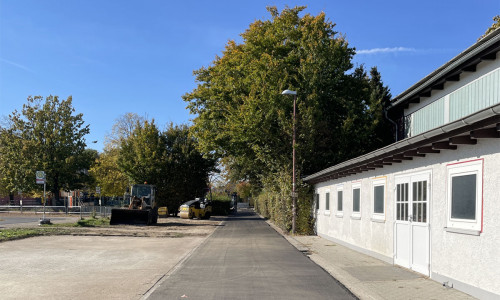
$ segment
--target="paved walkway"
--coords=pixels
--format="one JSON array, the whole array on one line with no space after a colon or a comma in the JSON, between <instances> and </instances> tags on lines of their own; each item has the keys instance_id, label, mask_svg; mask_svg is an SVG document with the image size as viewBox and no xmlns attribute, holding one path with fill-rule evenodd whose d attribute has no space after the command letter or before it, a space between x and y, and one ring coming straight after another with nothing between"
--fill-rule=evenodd
<instances>
[{"instance_id":1,"label":"paved walkway","mask_svg":"<svg viewBox=\"0 0 500 300\"><path fill-rule=\"evenodd\" d=\"M149 300L158 299L258 299L357 299L324 270L297 250L281 236L252 211L240 209L236 215L229 216L221 226L174 272L163 278L151 291L145 298Z\"/></svg>"},{"instance_id":2,"label":"paved walkway","mask_svg":"<svg viewBox=\"0 0 500 300\"><path fill-rule=\"evenodd\" d=\"M419 274L382 261L317 236L290 236L285 234L268 221L270 225L283 235L292 245L309 256L309 258L328 272L351 291L355 295L361 299L467 299L474 299L473 297L457 290L444 287L439 283Z\"/></svg>"}]
</instances>

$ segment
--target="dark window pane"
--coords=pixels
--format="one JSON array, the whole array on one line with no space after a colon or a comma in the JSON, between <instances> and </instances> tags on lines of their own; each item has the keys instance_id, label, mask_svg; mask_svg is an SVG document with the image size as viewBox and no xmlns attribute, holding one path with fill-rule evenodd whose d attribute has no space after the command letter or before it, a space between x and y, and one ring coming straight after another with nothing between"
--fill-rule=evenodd
<instances>
[{"instance_id":1,"label":"dark window pane","mask_svg":"<svg viewBox=\"0 0 500 300\"><path fill-rule=\"evenodd\" d=\"M316 198L315 200L316 204L315 202L316 209L319 209L319 194L316 194L315 197Z\"/></svg>"},{"instance_id":2,"label":"dark window pane","mask_svg":"<svg viewBox=\"0 0 500 300\"><path fill-rule=\"evenodd\" d=\"M338 211L342 211L343 209L343 193L342 191L338 191L338 208L337 206Z\"/></svg>"},{"instance_id":3,"label":"dark window pane","mask_svg":"<svg viewBox=\"0 0 500 300\"><path fill-rule=\"evenodd\" d=\"M427 201L427 181L423 181L423 199L421 200L426 201Z\"/></svg>"},{"instance_id":4,"label":"dark window pane","mask_svg":"<svg viewBox=\"0 0 500 300\"><path fill-rule=\"evenodd\" d=\"M377 186L375 187L374 188L374 213L384 213L384 186Z\"/></svg>"},{"instance_id":5,"label":"dark window pane","mask_svg":"<svg viewBox=\"0 0 500 300\"><path fill-rule=\"evenodd\" d=\"M404 195L404 201L408 201L408 193L409 187L408 183L405 183L404 186L405 195L404 193L405 197Z\"/></svg>"},{"instance_id":6,"label":"dark window pane","mask_svg":"<svg viewBox=\"0 0 500 300\"><path fill-rule=\"evenodd\" d=\"M457 176L452 177L452 184L451 217L457 219L462 219L475 220L476 212L476 173L471 175Z\"/></svg>"},{"instance_id":7,"label":"dark window pane","mask_svg":"<svg viewBox=\"0 0 500 300\"><path fill-rule=\"evenodd\" d=\"M353 190L353 212L360 212L360 189L358 188Z\"/></svg>"},{"instance_id":8,"label":"dark window pane","mask_svg":"<svg viewBox=\"0 0 500 300\"><path fill-rule=\"evenodd\" d=\"M423 215L422 222L425 223L427 222L427 203L423 203Z\"/></svg>"},{"instance_id":9,"label":"dark window pane","mask_svg":"<svg viewBox=\"0 0 500 300\"><path fill-rule=\"evenodd\" d=\"M326 200L326 208L324 209L329 210L330 194L328 193L326 193L326 198L325 196Z\"/></svg>"},{"instance_id":10,"label":"dark window pane","mask_svg":"<svg viewBox=\"0 0 500 300\"><path fill-rule=\"evenodd\" d=\"M402 201L401 196L401 189L400 191L401 184L398 184L397 187L397 191L396 193L397 197L396 201L398 202Z\"/></svg>"},{"instance_id":11,"label":"dark window pane","mask_svg":"<svg viewBox=\"0 0 500 300\"><path fill-rule=\"evenodd\" d=\"M417 201L417 182L413 182L412 195L413 199L412 197L412 201Z\"/></svg>"}]
</instances>

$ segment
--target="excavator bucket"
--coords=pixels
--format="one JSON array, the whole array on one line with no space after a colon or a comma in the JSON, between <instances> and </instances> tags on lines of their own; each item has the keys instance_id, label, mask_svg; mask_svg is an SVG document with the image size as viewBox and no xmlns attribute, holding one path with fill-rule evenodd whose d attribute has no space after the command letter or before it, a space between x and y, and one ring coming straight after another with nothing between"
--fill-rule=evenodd
<instances>
[{"instance_id":1,"label":"excavator bucket","mask_svg":"<svg viewBox=\"0 0 500 300\"><path fill-rule=\"evenodd\" d=\"M131 225L150 225L155 223L151 215L153 210L147 210L125 209L112 209L111 214L110 225L126 224Z\"/></svg>"}]
</instances>

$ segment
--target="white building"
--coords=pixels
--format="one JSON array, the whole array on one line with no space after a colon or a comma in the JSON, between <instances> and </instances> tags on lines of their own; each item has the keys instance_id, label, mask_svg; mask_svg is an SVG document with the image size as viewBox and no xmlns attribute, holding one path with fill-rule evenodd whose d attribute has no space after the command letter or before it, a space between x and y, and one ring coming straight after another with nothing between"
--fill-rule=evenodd
<instances>
[{"instance_id":1,"label":"white building","mask_svg":"<svg viewBox=\"0 0 500 300\"><path fill-rule=\"evenodd\" d=\"M315 186L316 207L315 212L317 235L383 260L415 271L481 299L500 299L500 64L500 28L460 54L392 100L391 116L397 116L399 141L370 153L325 169L304 179Z\"/></svg>"}]
</instances>

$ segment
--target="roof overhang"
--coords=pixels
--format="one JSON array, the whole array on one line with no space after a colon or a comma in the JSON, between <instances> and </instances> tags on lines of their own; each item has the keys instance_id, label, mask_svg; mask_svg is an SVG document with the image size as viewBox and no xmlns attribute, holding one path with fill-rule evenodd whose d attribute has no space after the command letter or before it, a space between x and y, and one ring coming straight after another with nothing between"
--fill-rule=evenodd
<instances>
[{"instance_id":1,"label":"roof overhang","mask_svg":"<svg viewBox=\"0 0 500 300\"><path fill-rule=\"evenodd\" d=\"M405 139L364 155L344 162L303 178L303 180L312 184L330 180L333 180L357 174L370 170L374 170L392 164L401 163L406 160L412 160L416 158L439 153L443 151L455 150L462 145L472 145L476 144L478 139L500 138L500 104L496 104L480 111L458 120L409 138Z\"/></svg>"}]
</instances>

